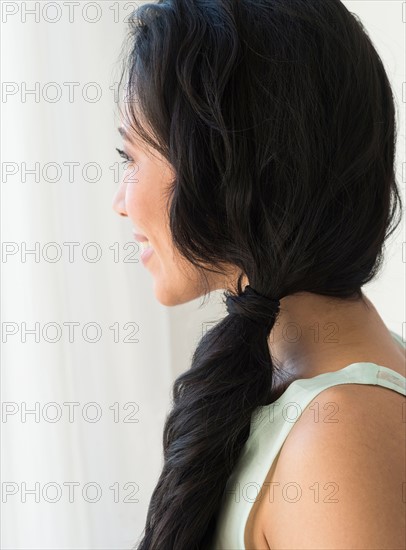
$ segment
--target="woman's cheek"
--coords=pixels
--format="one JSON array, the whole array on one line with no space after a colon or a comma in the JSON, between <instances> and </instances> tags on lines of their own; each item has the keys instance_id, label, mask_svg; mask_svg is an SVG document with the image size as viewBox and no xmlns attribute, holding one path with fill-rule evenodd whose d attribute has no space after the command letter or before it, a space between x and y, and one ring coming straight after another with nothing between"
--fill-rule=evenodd
<instances>
[{"instance_id":1,"label":"woman's cheek","mask_svg":"<svg viewBox=\"0 0 406 550\"><path fill-rule=\"evenodd\" d=\"M137 164L131 164L126 168L123 178L124 176L124 181L128 187L138 183L139 181L139 168Z\"/></svg>"},{"instance_id":2,"label":"woman's cheek","mask_svg":"<svg viewBox=\"0 0 406 550\"><path fill-rule=\"evenodd\" d=\"M126 202L127 210L129 213L134 203L134 201L138 200L137 195L139 195L140 189L140 178L139 171L136 166L130 165L126 170L124 177L126 185Z\"/></svg>"}]
</instances>

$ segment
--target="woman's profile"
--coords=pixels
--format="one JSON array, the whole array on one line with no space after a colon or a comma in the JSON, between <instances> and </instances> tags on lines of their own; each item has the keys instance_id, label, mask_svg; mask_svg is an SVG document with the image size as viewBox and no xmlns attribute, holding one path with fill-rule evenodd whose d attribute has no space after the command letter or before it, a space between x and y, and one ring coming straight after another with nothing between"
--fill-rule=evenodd
<instances>
[{"instance_id":1,"label":"woman's profile","mask_svg":"<svg viewBox=\"0 0 406 550\"><path fill-rule=\"evenodd\" d=\"M163 305L175 306L223 289L227 315L204 335L194 352L190 368L174 381L172 408L166 420L163 437L164 465L149 504L144 533L134 546L139 550L246 549L405 549L405 345L400 335L389 330L362 288L379 274L383 264L385 241L400 226L402 202L395 175L396 113L392 91L383 63L360 20L337 0L163 0L141 5L131 18L121 85L126 88L120 127L126 170L113 202L116 212L131 219L136 238L143 246L142 262L153 278L155 298Z\"/></svg>"}]
</instances>

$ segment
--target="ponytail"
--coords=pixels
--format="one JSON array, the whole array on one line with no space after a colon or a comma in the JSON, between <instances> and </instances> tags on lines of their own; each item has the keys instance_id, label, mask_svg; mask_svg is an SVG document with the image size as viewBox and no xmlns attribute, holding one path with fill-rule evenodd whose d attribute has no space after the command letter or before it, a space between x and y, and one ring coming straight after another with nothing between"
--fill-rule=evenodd
<instances>
[{"instance_id":1,"label":"ponytail","mask_svg":"<svg viewBox=\"0 0 406 550\"><path fill-rule=\"evenodd\" d=\"M249 435L251 415L257 407L272 402L273 366L267 341L268 334L276 320L279 302L260 296L248 286L241 296L228 295L226 301L229 314L203 337L194 353L191 368L176 379L173 390L173 408L165 423L163 443L165 464L158 483L151 498L144 538L138 550L149 550L157 548L192 549L202 548L210 545L210 538L214 531L216 517L227 480Z\"/></svg>"}]
</instances>

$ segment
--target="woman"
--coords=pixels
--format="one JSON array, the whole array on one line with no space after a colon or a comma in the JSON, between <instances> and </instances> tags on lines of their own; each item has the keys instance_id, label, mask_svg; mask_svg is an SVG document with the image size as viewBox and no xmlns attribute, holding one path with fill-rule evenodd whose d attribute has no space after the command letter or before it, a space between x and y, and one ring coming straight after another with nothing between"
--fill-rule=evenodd
<instances>
[{"instance_id":1,"label":"woman","mask_svg":"<svg viewBox=\"0 0 406 550\"><path fill-rule=\"evenodd\" d=\"M137 240L144 243L143 263L153 277L155 294L160 303L171 307L224 288L228 315L204 335L194 354L191 367L174 382L173 405L164 428L164 466L150 502L144 535L136 547L141 550L262 548L317 549L401 549L405 540L404 488L405 434L405 350L401 337L389 330L375 308L360 289L380 271L385 240L399 226L402 204L395 177L395 110L391 88L381 60L360 22L337 0L164 0L139 7L130 25L130 41L121 82L127 88L120 130L127 169L114 201L116 212L131 219Z\"/></svg>"}]
</instances>

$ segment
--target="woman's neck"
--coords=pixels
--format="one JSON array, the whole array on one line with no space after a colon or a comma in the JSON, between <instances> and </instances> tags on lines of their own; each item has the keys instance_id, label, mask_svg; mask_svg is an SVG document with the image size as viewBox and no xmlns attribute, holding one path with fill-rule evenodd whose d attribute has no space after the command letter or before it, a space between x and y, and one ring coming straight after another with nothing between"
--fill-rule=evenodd
<instances>
[{"instance_id":1,"label":"woman's neck","mask_svg":"<svg viewBox=\"0 0 406 550\"><path fill-rule=\"evenodd\" d=\"M395 341L372 303L367 297L345 300L306 292L302 292L281 299L280 312L268 340L272 357L279 363L283 364L283 371L294 379L312 377L325 372L335 371L354 362L372 362L392 368L405 375L405 356L400 347Z\"/></svg>"}]
</instances>

